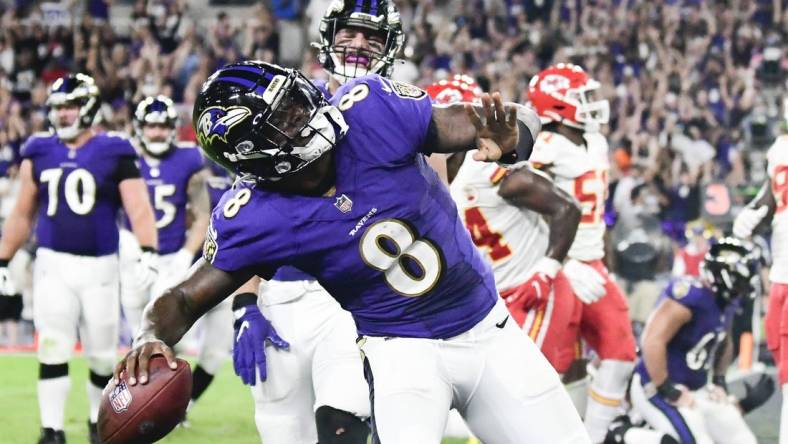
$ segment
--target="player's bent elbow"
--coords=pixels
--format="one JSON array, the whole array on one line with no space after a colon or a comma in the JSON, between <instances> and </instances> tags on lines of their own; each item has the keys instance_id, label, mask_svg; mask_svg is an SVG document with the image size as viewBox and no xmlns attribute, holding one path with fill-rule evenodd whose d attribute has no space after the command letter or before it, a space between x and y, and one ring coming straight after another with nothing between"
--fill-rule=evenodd
<instances>
[{"instance_id":1,"label":"player's bent elbow","mask_svg":"<svg viewBox=\"0 0 788 444\"><path fill-rule=\"evenodd\" d=\"M579 203L574 199L564 199L562 203L561 208L557 216L562 220L571 221L571 223L575 225L579 224L582 214L582 210Z\"/></svg>"}]
</instances>

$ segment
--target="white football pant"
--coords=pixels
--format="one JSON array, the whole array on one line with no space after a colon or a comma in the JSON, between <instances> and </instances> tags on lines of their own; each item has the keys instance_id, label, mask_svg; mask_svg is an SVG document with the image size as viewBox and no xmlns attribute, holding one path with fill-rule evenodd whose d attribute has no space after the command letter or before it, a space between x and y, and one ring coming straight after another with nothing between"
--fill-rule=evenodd
<instances>
[{"instance_id":1,"label":"white football pant","mask_svg":"<svg viewBox=\"0 0 788 444\"><path fill-rule=\"evenodd\" d=\"M557 374L532 341L510 317L503 301L499 300L489 314L469 331L449 339L362 337L358 343L365 356L365 369L371 389L374 442L389 444L440 444L450 407L456 408L464 418L472 432L485 444L508 444L541 443L562 444L591 442L581 420Z\"/></svg>"},{"instance_id":2,"label":"white football pant","mask_svg":"<svg viewBox=\"0 0 788 444\"><path fill-rule=\"evenodd\" d=\"M266 347L267 380L263 382L259 378L251 390L255 403L255 421L262 441L266 444L313 444L318 441L314 413L320 406L329 406L365 419L370 415L369 392L364 379L361 357L355 342L357 334L353 318L315 281L270 281L261 285L261 311L271 322L279 335L290 344L289 350L278 350L271 346ZM266 304L267 294L273 294L276 301L287 300L282 303Z\"/></svg>"},{"instance_id":3,"label":"white football pant","mask_svg":"<svg viewBox=\"0 0 788 444\"><path fill-rule=\"evenodd\" d=\"M35 327L39 334L38 358L41 363L53 365L67 363L72 355L78 333L90 370L99 375L110 375L117 359L119 315L118 255L96 257L72 255L43 248L38 248L34 265L33 288Z\"/></svg>"},{"instance_id":4,"label":"white football pant","mask_svg":"<svg viewBox=\"0 0 788 444\"><path fill-rule=\"evenodd\" d=\"M659 431L670 435L681 442L694 442L698 444L756 444L757 440L746 423L741 413L735 405L727 399L721 400L714 400L709 396L710 392L704 388L693 391L694 405L690 407L676 407L655 395L649 397L641 381L640 375L636 373L633 377L630 393L633 409L639 413L647 422L650 426Z\"/></svg>"}]
</instances>

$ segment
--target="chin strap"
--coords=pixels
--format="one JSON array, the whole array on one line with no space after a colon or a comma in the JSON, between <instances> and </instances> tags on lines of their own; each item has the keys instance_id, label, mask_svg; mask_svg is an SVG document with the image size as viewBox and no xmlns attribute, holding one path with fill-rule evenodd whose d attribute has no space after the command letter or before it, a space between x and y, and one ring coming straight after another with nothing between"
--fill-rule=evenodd
<instances>
[{"instance_id":1,"label":"chin strap","mask_svg":"<svg viewBox=\"0 0 788 444\"><path fill-rule=\"evenodd\" d=\"M318 112L323 112L329 120L335 127L337 131L337 140L345 135L348 131L349 127L346 123L344 118L342 114L336 107L332 106L327 106Z\"/></svg>"}]
</instances>

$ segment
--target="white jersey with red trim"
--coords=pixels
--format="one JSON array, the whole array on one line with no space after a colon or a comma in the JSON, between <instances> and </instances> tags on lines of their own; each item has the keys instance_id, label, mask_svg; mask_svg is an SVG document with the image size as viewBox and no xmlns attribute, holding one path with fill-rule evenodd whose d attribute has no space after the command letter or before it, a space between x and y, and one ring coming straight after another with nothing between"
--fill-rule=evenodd
<instances>
[{"instance_id":1,"label":"white jersey with red trim","mask_svg":"<svg viewBox=\"0 0 788 444\"><path fill-rule=\"evenodd\" d=\"M777 138L767 153L768 171L770 179L770 187L776 203L775 212L772 221L772 248L773 262L770 272L770 281L784 284L788 283L788 135L783 135Z\"/></svg>"},{"instance_id":2,"label":"white jersey with red trim","mask_svg":"<svg viewBox=\"0 0 788 444\"><path fill-rule=\"evenodd\" d=\"M562 135L552 132L542 131L537 137L530 160L537 168L549 172L554 178L556 185L573 196L580 203L582 210L581 220L573 243L567 256L585 262L604 258L604 235L606 228L603 216L604 212L609 166L607 139L600 133L584 133L585 145L577 145Z\"/></svg>"},{"instance_id":3,"label":"white jersey with red trim","mask_svg":"<svg viewBox=\"0 0 788 444\"><path fill-rule=\"evenodd\" d=\"M469 152L450 186L451 195L457 205L460 215L476 246L483 252L493 268L497 290L502 291L521 284L528 278L531 269L540 258L544 257L548 244L548 227L541 215L532 211L524 210L510 204L498 194L500 184L508 170L494 163L476 161L472 159L473 152ZM531 168L524 162L510 168Z\"/></svg>"}]
</instances>

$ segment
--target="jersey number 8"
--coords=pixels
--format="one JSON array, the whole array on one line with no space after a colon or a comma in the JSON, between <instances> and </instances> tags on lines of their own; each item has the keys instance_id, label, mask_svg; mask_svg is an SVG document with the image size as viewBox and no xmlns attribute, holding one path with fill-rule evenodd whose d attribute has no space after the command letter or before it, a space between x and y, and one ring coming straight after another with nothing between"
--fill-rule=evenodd
<instances>
[{"instance_id":1,"label":"jersey number 8","mask_svg":"<svg viewBox=\"0 0 788 444\"><path fill-rule=\"evenodd\" d=\"M440 251L431 241L421 238L417 238L412 229L403 221L396 219L384 219L370 226L365 232L360 241L360 254L363 261L369 266L384 273L386 283L397 293L407 297L416 297L424 295L436 285L442 273L442 263Z\"/></svg>"},{"instance_id":2,"label":"jersey number 8","mask_svg":"<svg viewBox=\"0 0 788 444\"><path fill-rule=\"evenodd\" d=\"M251 191L247 188L243 188L230 199L226 202L223 208L223 214L225 218L230 219L236 216L242 207L248 203L251 197Z\"/></svg>"},{"instance_id":3,"label":"jersey number 8","mask_svg":"<svg viewBox=\"0 0 788 444\"><path fill-rule=\"evenodd\" d=\"M343 95L339 101L337 108L341 111L346 111L351 108L354 104L363 100L369 95L369 86L363 83L361 83L356 85L347 93Z\"/></svg>"}]
</instances>

